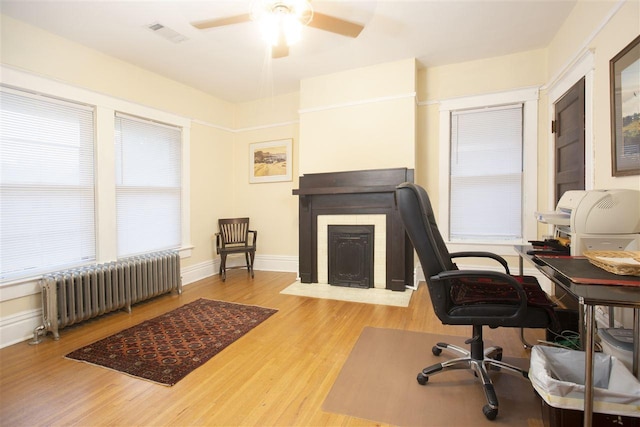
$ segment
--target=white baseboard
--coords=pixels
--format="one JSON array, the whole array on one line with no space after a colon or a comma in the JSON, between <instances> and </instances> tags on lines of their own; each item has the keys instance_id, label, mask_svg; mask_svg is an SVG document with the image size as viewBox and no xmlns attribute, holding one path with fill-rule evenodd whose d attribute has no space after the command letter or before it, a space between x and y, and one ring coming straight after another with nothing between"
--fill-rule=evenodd
<instances>
[{"instance_id":1,"label":"white baseboard","mask_svg":"<svg viewBox=\"0 0 640 427\"><path fill-rule=\"evenodd\" d=\"M21 312L16 314L4 317L0 321L0 349L33 338L35 329L42 324L42 309L38 308Z\"/></svg>"},{"instance_id":2,"label":"white baseboard","mask_svg":"<svg viewBox=\"0 0 640 427\"><path fill-rule=\"evenodd\" d=\"M414 269L414 285L416 289L417 289L419 282L423 281L427 281L424 275L424 272L421 265L418 262L418 266Z\"/></svg>"},{"instance_id":3,"label":"white baseboard","mask_svg":"<svg viewBox=\"0 0 640 427\"><path fill-rule=\"evenodd\" d=\"M292 256L262 255L256 255L254 266L255 271L271 271L298 272L298 256ZM181 268L183 286L187 285L214 275L219 274L220 258L216 259L190 266ZM244 255L241 256L229 257L226 263L231 267L245 265Z\"/></svg>"},{"instance_id":4,"label":"white baseboard","mask_svg":"<svg viewBox=\"0 0 640 427\"><path fill-rule=\"evenodd\" d=\"M298 257L296 256L261 255L256 255L254 266L255 271L272 271L291 272L298 273Z\"/></svg>"},{"instance_id":5,"label":"white baseboard","mask_svg":"<svg viewBox=\"0 0 640 427\"><path fill-rule=\"evenodd\" d=\"M185 286L197 281L214 275L218 273L219 265L219 259L214 259L190 266L186 267L181 267L182 285Z\"/></svg>"}]
</instances>

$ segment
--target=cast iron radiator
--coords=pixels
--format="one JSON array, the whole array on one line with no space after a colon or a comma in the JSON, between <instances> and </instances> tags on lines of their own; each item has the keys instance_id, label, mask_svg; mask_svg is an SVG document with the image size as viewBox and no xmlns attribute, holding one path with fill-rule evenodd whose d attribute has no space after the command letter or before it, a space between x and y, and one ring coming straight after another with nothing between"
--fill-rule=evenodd
<instances>
[{"instance_id":1,"label":"cast iron radiator","mask_svg":"<svg viewBox=\"0 0 640 427\"><path fill-rule=\"evenodd\" d=\"M174 290L181 294L182 288L180 269L180 257L177 251L163 251L123 259L119 261L67 270L45 275L41 278L43 323L34 330L34 339L29 343L34 344L40 343L40 337L50 331L55 339L59 339L59 329L120 309L131 310L131 305Z\"/></svg>"}]
</instances>

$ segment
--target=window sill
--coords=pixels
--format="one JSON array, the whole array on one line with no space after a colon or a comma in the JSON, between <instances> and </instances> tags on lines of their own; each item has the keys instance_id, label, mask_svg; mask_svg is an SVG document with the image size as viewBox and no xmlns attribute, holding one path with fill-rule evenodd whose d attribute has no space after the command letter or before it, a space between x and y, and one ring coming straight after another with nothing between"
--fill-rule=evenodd
<instances>
[{"instance_id":1,"label":"window sill","mask_svg":"<svg viewBox=\"0 0 640 427\"><path fill-rule=\"evenodd\" d=\"M514 245L522 245L522 241L502 242L485 242L481 243L463 242L453 242L449 241L445 244L450 252L473 251L487 251L502 256L517 256L513 248Z\"/></svg>"}]
</instances>

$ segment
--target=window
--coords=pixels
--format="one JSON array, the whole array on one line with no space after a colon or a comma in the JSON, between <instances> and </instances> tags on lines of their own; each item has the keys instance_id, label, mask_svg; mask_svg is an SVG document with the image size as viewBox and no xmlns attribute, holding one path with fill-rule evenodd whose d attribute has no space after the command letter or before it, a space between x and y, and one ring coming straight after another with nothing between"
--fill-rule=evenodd
<instances>
[{"instance_id":1,"label":"window","mask_svg":"<svg viewBox=\"0 0 640 427\"><path fill-rule=\"evenodd\" d=\"M85 265L111 262L126 255L172 248L179 249L181 257L191 257L189 195L190 119L6 67L0 65L1 82L0 89L0 289L10 286L12 298L32 295L38 278L43 274ZM118 120L123 120L116 130Z\"/></svg>"},{"instance_id":2,"label":"window","mask_svg":"<svg viewBox=\"0 0 640 427\"><path fill-rule=\"evenodd\" d=\"M483 246L482 250L489 250L502 255L513 255L512 245L535 239L537 232L537 224L534 215L537 204L537 112L538 88L525 88L505 92L444 100L440 102L440 132L438 220L442 233L451 251L476 250L478 245Z\"/></svg>"},{"instance_id":3,"label":"window","mask_svg":"<svg viewBox=\"0 0 640 427\"><path fill-rule=\"evenodd\" d=\"M522 236L522 104L479 109L457 111L451 112L450 198L450 222L449 235L451 241L462 241L466 240L481 241L520 240Z\"/></svg>"},{"instance_id":4,"label":"window","mask_svg":"<svg viewBox=\"0 0 640 427\"><path fill-rule=\"evenodd\" d=\"M117 254L119 258L146 252L181 247L181 129L171 126L120 114L117 114L115 120L115 159L117 242Z\"/></svg>"},{"instance_id":5,"label":"window","mask_svg":"<svg viewBox=\"0 0 640 427\"><path fill-rule=\"evenodd\" d=\"M0 148L0 207L0 279L8 280L31 276L92 261L96 256L94 173L94 113L91 107L1 87Z\"/></svg>"}]
</instances>

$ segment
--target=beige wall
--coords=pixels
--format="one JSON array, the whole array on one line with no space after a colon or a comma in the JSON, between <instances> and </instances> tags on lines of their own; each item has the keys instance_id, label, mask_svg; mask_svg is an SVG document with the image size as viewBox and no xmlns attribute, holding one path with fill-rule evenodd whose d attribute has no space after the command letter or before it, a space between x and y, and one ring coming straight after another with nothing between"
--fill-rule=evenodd
<instances>
[{"instance_id":1,"label":"beige wall","mask_svg":"<svg viewBox=\"0 0 640 427\"><path fill-rule=\"evenodd\" d=\"M217 125L229 128L233 127L233 104L220 100L195 89L75 43L0 14L1 31L0 56L2 64L8 65L53 79L97 92L187 117L211 122Z\"/></svg>"},{"instance_id":2,"label":"beige wall","mask_svg":"<svg viewBox=\"0 0 640 427\"><path fill-rule=\"evenodd\" d=\"M575 57L585 46L594 33L600 29L604 23L607 26L612 25L604 22L614 11L619 1L605 1L579 0L570 15L566 20L548 47L549 55L549 76L552 78L567 68ZM636 32L638 29L637 20L636 22ZM629 1L626 3L633 3L633 1Z\"/></svg>"},{"instance_id":3,"label":"beige wall","mask_svg":"<svg viewBox=\"0 0 640 427\"><path fill-rule=\"evenodd\" d=\"M226 201L232 200L235 192L230 180L234 173L234 162L228 160L234 158L233 137L228 131L223 131L206 125L192 124L191 133L192 142L191 149L191 180L190 184L191 198L191 242L194 247L191 258L183 260L184 266L210 261L215 254L215 244L211 236L217 229L217 218L234 216L232 204ZM192 143L199 140L201 143Z\"/></svg>"},{"instance_id":4,"label":"beige wall","mask_svg":"<svg viewBox=\"0 0 640 427\"><path fill-rule=\"evenodd\" d=\"M546 49L539 49L510 55L423 69L419 73L419 101L432 101L430 102L471 95L498 92L535 85L541 85L546 82L547 66Z\"/></svg>"},{"instance_id":5,"label":"beige wall","mask_svg":"<svg viewBox=\"0 0 640 427\"><path fill-rule=\"evenodd\" d=\"M293 256L298 253L298 198L291 193L297 186L299 171L298 157L299 143L298 117L299 93L295 93L237 105L236 114L237 131L234 138L234 197L233 202L234 216L250 216L252 227L258 231L258 254L274 257ZM249 147L251 143L290 139L292 143L292 181L268 183L249 183Z\"/></svg>"},{"instance_id":6,"label":"beige wall","mask_svg":"<svg viewBox=\"0 0 640 427\"><path fill-rule=\"evenodd\" d=\"M616 177L611 176L611 144L610 95L609 61L616 55L636 37L640 34L640 1L627 1L623 7L612 17L610 21L588 46L595 54L594 99L594 122L593 127L594 135L595 163L594 188L628 188L640 190L640 176Z\"/></svg>"},{"instance_id":7,"label":"beige wall","mask_svg":"<svg viewBox=\"0 0 640 427\"><path fill-rule=\"evenodd\" d=\"M418 116L419 129L417 151L417 164L421 166L417 171L416 181L424 186L430 193L435 210L438 211L439 189L439 101L465 96L481 95L534 86L542 86L546 81L546 50L541 49L499 57L423 69L418 72L418 99L419 103Z\"/></svg>"},{"instance_id":8,"label":"beige wall","mask_svg":"<svg viewBox=\"0 0 640 427\"><path fill-rule=\"evenodd\" d=\"M398 167L415 168L416 122L415 89L416 81L416 61L411 59L306 79L301 82L300 99L300 140L299 161L301 174Z\"/></svg>"}]
</instances>

